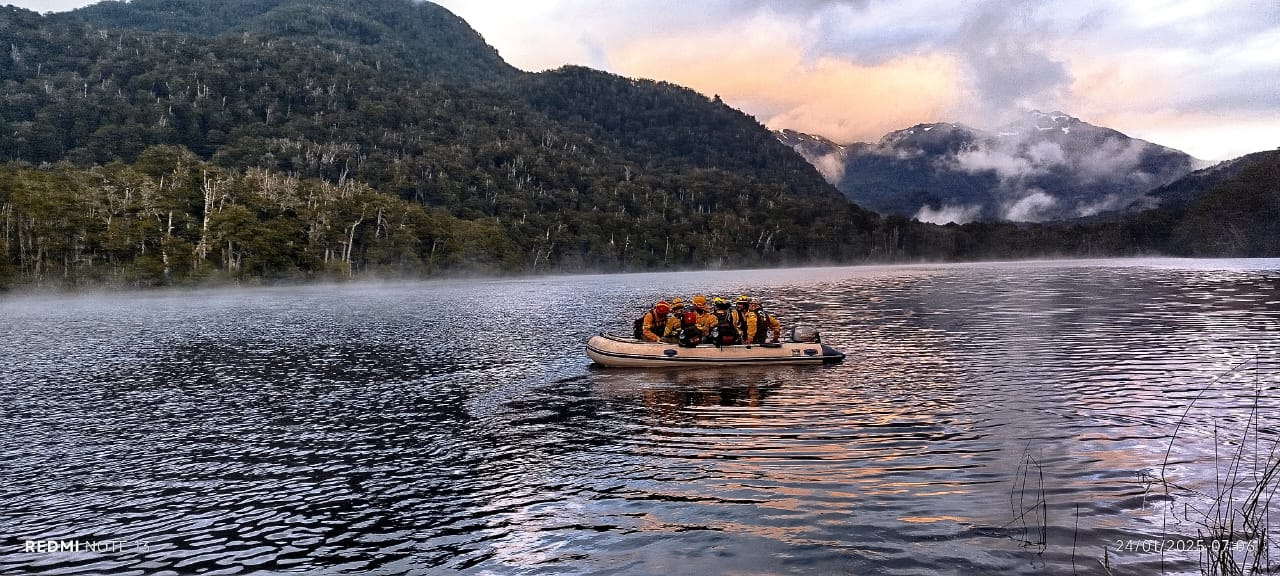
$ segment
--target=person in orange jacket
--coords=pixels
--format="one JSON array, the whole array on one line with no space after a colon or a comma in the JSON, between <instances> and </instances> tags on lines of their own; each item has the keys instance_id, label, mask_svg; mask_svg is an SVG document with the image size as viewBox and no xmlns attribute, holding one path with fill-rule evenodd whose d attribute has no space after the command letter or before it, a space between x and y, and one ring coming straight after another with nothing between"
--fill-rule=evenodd
<instances>
[{"instance_id":1,"label":"person in orange jacket","mask_svg":"<svg viewBox=\"0 0 1280 576\"><path fill-rule=\"evenodd\" d=\"M636 322L635 338L656 343L661 340L664 334L667 323L667 318L670 311L670 305L665 301L659 301Z\"/></svg>"}]
</instances>

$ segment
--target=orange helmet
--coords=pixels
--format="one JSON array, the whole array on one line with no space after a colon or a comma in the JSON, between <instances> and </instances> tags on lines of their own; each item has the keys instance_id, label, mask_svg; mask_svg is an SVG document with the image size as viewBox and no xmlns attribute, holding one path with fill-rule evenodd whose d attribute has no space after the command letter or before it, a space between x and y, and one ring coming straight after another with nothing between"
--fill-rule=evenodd
<instances>
[{"instance_id":1,"label":"orange helmet","mask_svg":"<svg viewBox=\"0 0 1280 576\"><path fill-rule=\"evenodd\" d=\"M698 295L693 296L692 301L693 306L699 308L705 308L707 304L707 300L705 296L701 294L696 294Z\"/></svg>"}]
</instances>

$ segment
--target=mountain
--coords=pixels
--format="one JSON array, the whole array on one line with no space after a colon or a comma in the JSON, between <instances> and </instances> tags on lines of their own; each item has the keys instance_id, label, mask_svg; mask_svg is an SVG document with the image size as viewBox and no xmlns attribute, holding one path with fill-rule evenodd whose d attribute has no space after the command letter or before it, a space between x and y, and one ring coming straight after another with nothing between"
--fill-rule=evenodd
<instances>
[{"instance_id":1,"label":"mountain","mask_svg":"<svg viewBox=\"0 0 1280 576\"><path fill-rule=\"evenodd\" d=\"M169 32L219 39L268 38L323 53L333 59L349 59L373 66L375 75L391 82L428 82L467 97L476 90L499 106L516 108L542 115L563 128L603 144L646 167L677 168L699 167L733 170L743 174L775 169L771 179L805 194L834 198L840 195L791 152L778 144L754 118L688 89L670 83L630 79L574 65L531 75L512 68L465 22L439 5L413 0L366 2L355 0L134 0L103 2L75 11L74 16L102 27Z\"/></svg>"},{"instance_id":2,"label":"mountain","mask_svg":"<svg viewBox=\"0 0 1280 576\"><path fill-rule=\"evenodd\" d=\"M1242 171L1258 164L1275 160L1276 151L1254 153L1218 163L1209 167L1197 170L1175 181L1147 192L1128 207L1128 211L1141 211L1155 208L1176 209L1184 208L1194 203L1215 187L1237 176Z\"/></svg>"},{"instance_id":3,"label":"mountain","mask_svg":"<svg viewBox=\"0 0 1280 576\"><path fill-rule=\"evenodd\" d=\"M1280 257L1280 150L1252 154L1193 175L1160 191L1165 198L1188 191L1194 187L1208 188L1202 193L1185 194L1197 198L1184 204L1173 202L1156 210L1171 215L1177 222L1172 234L1171 251L1182 255L1197 256Z\"/></svg>"},{"instance_id":4,"label":"mountain","mask_svg":"<svg viewBox=\"0 0 1280 576\"><path fill-rule=\"evenodd\" d=\"M102 3L69 13L44 15L11 7L0 9L0 27L10 47L0 61L0 216L0 282L165 284L217 279L300 279L367 274L518 273L761 266L792 262L844 262L903 255L902 225L856 207L756 120L718 100L679 86L574 67L532 74L509 67L466 23L439 6L418 1L286 0L137 0Z\"/></svg>"},{"instance_id":5,"label":"mountain","mask_svg":"<svg viewBox=\"0 0 1280 576\"><path fill-rule=\"evenodd\" d=\"M506 80L518 75L518 70L508 64L464 21L444 8L431 3L402 0L367 2L356 0L327 0L320 2L292 0L108 0L73 11L72 17L106 28L171 33L204 38L240 35L244 37L258 36L330 49L337 53L372 61L379 70L384 66L412 70L436 81L469 84Z\"/></svg>"},{"instance_id":6,"label":"mountain","mask_svg":"<svg viewBox=\"0 0 1280 576\"><path fill-rule=\"evenodd\" d=\"M1126 207L1151 190L1189 173L1198 162L1185 153L1126 136L1116 130L1095 126L1059 112L1047 113L1030 111L995 131L986 131L955 123L922 124L887 134L877 143L840 146L814 138L784 132L775 134L812 163L853 202L884 214L895 214L937 223L994 220L1029 222L1063 220Z\"/></svg>"}]
</instances>

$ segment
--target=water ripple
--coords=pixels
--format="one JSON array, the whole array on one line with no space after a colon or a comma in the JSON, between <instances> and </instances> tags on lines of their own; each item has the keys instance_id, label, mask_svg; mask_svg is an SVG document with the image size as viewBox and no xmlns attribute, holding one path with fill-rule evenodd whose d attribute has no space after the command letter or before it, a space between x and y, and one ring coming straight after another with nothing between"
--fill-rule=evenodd
<instances>
[{"instance_id":1,"label":"water ripple","mask_svg":"<svg viewBox=\"0 0 1280 576\"><path fill-rule=\"evenodd\" d=\"M1175 540L1198 527L1186 511L1203 508L1229 471L1262 469L1280 411L1279 262L1160 260L846 268L506 280L0 300L0 412L6 415L0 447L1 573L246 574L285 572L411 574L449 570L489 573L1062 573L1093 568L1104 555L1118 574L1200 573L1196 555L1114 551L1117 541ZM821 325L825 342L851 353L843 365L825 367L619 372L588 367L580 344L597 329L624 330L632 316L654 299L696 293L759 295L784 322ZM34 542L123 542L123 550L28 552ZM1177 489L1152 483L1161 472Z\"/></svg>"}]
</instances>

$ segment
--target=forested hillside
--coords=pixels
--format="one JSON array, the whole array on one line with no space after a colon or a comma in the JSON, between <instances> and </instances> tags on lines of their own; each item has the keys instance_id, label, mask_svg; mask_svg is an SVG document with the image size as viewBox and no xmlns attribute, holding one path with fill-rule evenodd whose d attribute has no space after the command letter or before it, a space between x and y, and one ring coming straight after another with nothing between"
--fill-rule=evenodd
<instances>
[{"instance_id":1,"label":"forested hillside","mask_svg":"<svg viewBox=\"0 0 1280 576\"><path fill-rule=\"evenodd\" d=\"M0 112L0 159L8 161L1 199L6 220L2 245L9 282L155 284L206 278L295 277L376 272L443 273L475 268L501 272L624 270L855 260L873 255L883 221L847 202L755 120L716 101L671 84L632 80L575 67L533 75L511 70L467 25L437 6L401 0L381 3L233 1L204 13L202 2L162 1L100 4L70 15L43 16L13 8L4 12L0 27L14 42L0 69L5 105ZM305 215L290 199L265 188L270 181L329 200L311 202ZM123 201L109 201L121 173L149 192L145 200L126 192ZM137 224L129 242L118 236L121 221L154 221L162 211L163 226ZM394 263L383 258L389 225L400 231ZM165 267L150 261L159 245L170 246ZM235 240L221 236L245 229L272 230ZM410 225L419 216L432 218L433 226ZM62 217L87 211L96 217L82 220ZM392 211L406 222L386 223ZM55 197L35 191L59 187Z\"/></svg>"},{"instance_id":2,"label":"forested hillside","mask_svg":"<svg viewBox=\"0 0 1280 576\"><path fill-rule=\"evenodd\" d=\"M1177 205L1161 211L1176 220L1172 242L1172 250L1182 255L1203 256L1280 257L1280 150L1269 152L1252 154L1240 159L1225 170L1230 176L1212 186L1206 194L1186 206Z\"/></svg>"}]
</instances>

